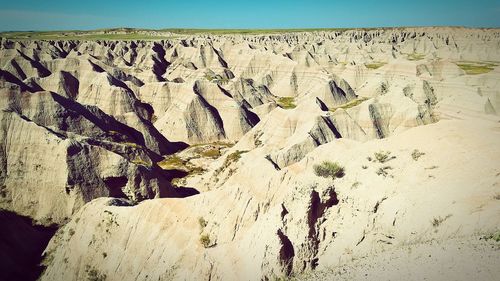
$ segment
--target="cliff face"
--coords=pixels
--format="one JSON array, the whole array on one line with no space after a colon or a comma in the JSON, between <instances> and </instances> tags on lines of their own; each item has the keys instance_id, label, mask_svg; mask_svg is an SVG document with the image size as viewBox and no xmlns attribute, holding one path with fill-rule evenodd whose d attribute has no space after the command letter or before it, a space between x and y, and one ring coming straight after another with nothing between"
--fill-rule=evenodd
<instances>
[{"instance_id":1,"label":"cliff face","mask_svg":"<svg viewBox=\"0 0 500 281\"><path fill-rule=\"evenodd\" d=\"M407 247L418 252L408 259L424 259L423 246L430 241L458 243L498 233L498 159L500 92L500 31L456 28L411 28L362 31L288 33L272 35L196 35L160 41L0 41L0 208L32 220L32 224L60 228L45 251L43 280L77 280L96 277L111 280L193 280L268 280L289 276L306 277L307 272L328 272L333 267L348 266L361 257L368 262L383 251L393 253ZM324 161L337 162L345 168L344 177L333 179L316 176L313 167ZM409 267L408 276L420 276L417 268ZM498 273L498 269L484 265L484 272ZM466 251L458 251L458 256L467 257Z\"/></svg>"}]
</instances>

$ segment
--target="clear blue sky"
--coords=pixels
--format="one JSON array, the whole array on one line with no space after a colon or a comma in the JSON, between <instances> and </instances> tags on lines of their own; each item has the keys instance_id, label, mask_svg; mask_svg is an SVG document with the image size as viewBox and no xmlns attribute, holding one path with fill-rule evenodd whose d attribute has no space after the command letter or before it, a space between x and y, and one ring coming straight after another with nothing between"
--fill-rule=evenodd
<instances>
[{"instance_id":1,"label":"clear blue sky","mask_svg":"<svg viewBox=\"0 0 500 281\"><path fill-rule=\"evenodd\" d=\"M336 0L274 0L230 1L226 0L202 1L178 0L172 1L146 0L140 1L96 0L16 0L10 1L0 0L0 30L47 30L107 28L112 27L163 28L175 27L186 28L291 28L413 26L455 25L477 27L500 27L500 0L414 0L410 1L368 0L355 1L351 0L340 1Z\"/></svg>"}]
</instances>

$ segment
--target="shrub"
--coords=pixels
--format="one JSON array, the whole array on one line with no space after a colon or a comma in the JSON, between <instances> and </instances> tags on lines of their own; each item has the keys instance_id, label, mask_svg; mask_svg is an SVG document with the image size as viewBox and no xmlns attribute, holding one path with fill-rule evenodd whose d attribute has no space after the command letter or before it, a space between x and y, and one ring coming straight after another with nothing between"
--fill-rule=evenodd
<instances>
[{"instance_id":1,"label":"shrub","mask_svg":"<svg viewBox=\"0 0 500 281\"><path fill-rule=\"evenodd\" d=\"M314 165L314 173L318 176L326 178L326 177L330 177L333 179L342 177L344 174L344 167L340 166L338 163L334 162L325 161L318 165Z\"/></svg>"},{"instance_id":2,"label":"shrub","mask_svg":"<svg viewBox=\"0 0 500 281\"><path fill-rule=\"evenodd\" d=\"M432 221L432 226L434 227L438 227L444 220L443 218L439 217L435 218Z\"/></svg>"},{"instance_id":3,"label":"shrub","mask_svg":"<svg viewBox=\"0 0 500 281\"><path fill-rule=\"evenodd\" d=\"M388 170L392 169L392 167L390 166L383 166L385 167L380 167L376 172L377 175L381 175L385 177L388 175L387 169Z\"/></svg>"},{"instance_id":4,"label":"shrub","mask_svg":"<svg viewBox=\"0 0 500 281\"><path fill-rule=\"evenodd\" d=\"M209 248L211 244L211 242L210 238L208 234L204 234L200 236L200 242L204 248Z\"/></svg>"},{"instance_id":5,"label":"shrub","mask_svg":"<svg viewBox=\"0 0 500 281\"><path fill-rule=\"evenodd\" d=\"M430 222L432 222L432 226L434 227L438 227L440 225L446 220L451 217L451 214L450 214L445 217L444 218L439 216L440 217L436 217Z\"/></svg>"},{"instance_id":6,"label":"shrub","mask_svg":"<svg viewBox=\"0 0 500 281\"><path fill-rule=\"evenodd\" d=\"M483 236L482 239L487 240L494 240L496 242L500 242L500 231L498 232Z\"/></svg>"},{"instance_id":7,"label":"shrub","mask_svg":"<svg viewBox=\"0 0 500 281\"><path fill-rule=\"evenodd\" d=\"M208 223L203 217L199 217L198 221L201 228L205 228L206 227Z\"/></svg>"},{"instance_id":8,"label":"shrub","mask_svg":"<svg viewBox=\"0 0 500 281\"><path fill-rule=\"evenodd\" d=\"M387 151L379 151L374 154L376 160L381 163L384 163L395 158L394 156L390 157L391 152Z\"/></svg>"},{"instance_id":9,"label":"shrub","mask_svg":"<svg viewBox=\"0 0 500 281\"><path fill-rule=\"evenodd\" d=\"M420 150L415 149L414 151L413 149L412 155L411 153L413 160L417 161L421 156L425 155L425 153L423 152L418 151Z\"/></svg>"},{"instance_id":10,"label":"shrub","mask_svg":"<svg viewBox=\"0 0 500 281\"><path fill-rule=\"evenodd\" d=\"M87 280L92 281L103 281L107 279L107 275L100 272L96 269L87 265L86 264L85 270L87 274Z\"/></svg>"}]
</instances>

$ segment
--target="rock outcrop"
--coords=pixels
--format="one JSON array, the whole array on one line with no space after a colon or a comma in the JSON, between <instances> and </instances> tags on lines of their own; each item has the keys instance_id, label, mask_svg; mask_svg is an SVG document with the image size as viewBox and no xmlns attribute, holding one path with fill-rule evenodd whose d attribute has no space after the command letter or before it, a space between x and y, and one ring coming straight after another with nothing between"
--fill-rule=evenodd
<instances>
[{"instance_id":1,"label":"rock outcrop","mask_svg":"<svg viewBox=\"0 0 500 281\"><path fill-rule=\"evenodd\" d=\"M5 231L0 238L2 260L19 250L0 272L0 278L36 278L41 271L40 280L272 280L293 277L300 279L330 279L344 269L343 277L398 276L398 269L389 267L389 260L405 264L420 260L427 270L424 275L417 266L408 266L402 274L410 279L457 277L445 268L436 269L426 249L438 242L451 249L469 245L456 253L460 265L479 248L485 255L470 262L487 277L500 274L492 261L498 261L499 168L500 56L500 31L496 29L470 29L445 27L303 32L248 35L179 35L167 40L146 41L80 40L0 40L0 223ZM322 177L316 167L326 160L339 165L334 177ZM432 252L440 257L446 254L432 246ZM372 261L380 270L369 268ZM401 258L406 249L412 252ZM490 257L485 266L479 263Z\"/></svg>"}]
</instances>

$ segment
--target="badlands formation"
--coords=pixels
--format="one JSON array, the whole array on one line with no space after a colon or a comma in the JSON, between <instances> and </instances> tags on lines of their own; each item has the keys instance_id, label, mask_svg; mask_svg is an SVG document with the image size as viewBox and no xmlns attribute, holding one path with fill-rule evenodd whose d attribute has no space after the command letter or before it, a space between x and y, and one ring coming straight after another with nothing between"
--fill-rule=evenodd
<instances>
[{"instance_id":1,"label":"badlands formation","mask_svg":"<svg viewBox=\"0 0 500 281\"><path fill-rule=\"evenodd\" d=\"M157 41L69 40L13 40L2 38L0 44L0 242L0 280L344 280L495 280L500 274L500 30L453 28L409 28L260 34L182 35ZM316 168L325 161L343 166L343 173L323 178Z\"/></svg>"}]
</instances>

